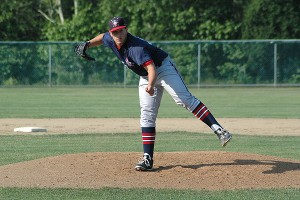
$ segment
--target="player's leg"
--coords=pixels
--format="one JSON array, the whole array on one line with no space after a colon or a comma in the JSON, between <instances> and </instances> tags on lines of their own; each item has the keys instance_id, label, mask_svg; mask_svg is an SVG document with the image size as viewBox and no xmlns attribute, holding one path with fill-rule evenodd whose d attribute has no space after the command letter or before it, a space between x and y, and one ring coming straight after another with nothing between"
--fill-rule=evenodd
<instances>
[{"instance_id":1,"label":"player's leg","mask_svg":"<svg viewBox=\"0 0 300 200\"><path fill-rule=\"evenodd\" d=\"M153 166L153 158L155 141L156 131L156 121L157 115L161 100L163 92L163 88L159 86L156 86L155 93L152 97L147 93L145 89L148 83L147 79L141 76L139 87L139 95L141 112L140 121L142 135L142 139L144 154L143 158L139 162L134 169L141 171L151 170Z\"/></svg>"},{"instance_id":2,"label":"player's leg","mask_svg":"<svg viewBox=\"0 0 300 200\"><path fill-rule=\"evenodd\" d=\"M177 104L182 106L194 114L196 118L200 119L202 121L210 127L219 138L222 146L226 145L232 137L230 133L223 128L218 122L213 115L204 104L204 103L192 95L188 90L185 84L177 70L174 63L170 59L168 62L164 62L164 66L158 69L158 81L161 81L164 88L172 97Z\"/></svg>"}]
</instances>

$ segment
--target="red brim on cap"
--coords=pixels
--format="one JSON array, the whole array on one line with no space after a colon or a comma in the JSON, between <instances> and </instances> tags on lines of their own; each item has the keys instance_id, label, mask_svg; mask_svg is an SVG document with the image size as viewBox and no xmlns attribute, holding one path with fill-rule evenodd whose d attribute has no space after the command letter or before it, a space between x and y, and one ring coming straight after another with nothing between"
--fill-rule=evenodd
<instances>
[{"instance_id":1,"label":"red brim on cap","mask_svg":"<svg viewBox=\"0 0 300 200\"><path fill-rule=\"evenodd\" d=\"M110 32L113 32L120 29L126 28L126 26L120 26L110 29Z\"/></svg>"}]
</instances>

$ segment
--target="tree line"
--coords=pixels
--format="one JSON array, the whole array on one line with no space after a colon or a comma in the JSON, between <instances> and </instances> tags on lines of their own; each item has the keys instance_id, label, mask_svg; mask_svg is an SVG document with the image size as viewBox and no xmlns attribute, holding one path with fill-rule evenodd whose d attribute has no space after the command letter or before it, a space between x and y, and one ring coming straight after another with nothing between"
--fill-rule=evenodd
<instances>
[{"instance_id":1,"label":"tree line","mask_svg":"<svg viewBox=\"0 0 300 200\"><path fill-rule=\"evenodd\" d=\"M123 16L127 22L129 32L146 39L165 50L175 59L182 76L187 84L192 85L197 84L200 77L202 84L271 84L276 80L280 84L300 84L300 78L300 42L282 42L272 43L268 42L234 43L237 41L217 41L221 40L264 39L300 39L300 7L297 0L152 0L6 0L2 0L0 20L0 41L16 41L18 42L1 42L0 47L0 85L47 85L50 81L54 85L122 85L125 78L122 64L105 48L90 49L89 53L96 58L96 62L91 63L83 60L74 54L72 45L76 42L90 39L100 32L108 31L108 21L114 16ZM127 84L133 85L137 83L138 77L131 73L126 73ZM201 76L197 68L199 52L201 56ZM181 43L174 40L198 40ZM38 41L62 41L58 42L36 42ZM33 41L21 43L17 41ZM276 62L274 59L276 49ZM274 69L275 62L278 67Z\"/></svg>"},{"instance_id":2,"label":"tree line","mask_svg":"<svg viewBox=\"0 0 300 200\"><path fill-rule=\"evenodd\" d=\"M172 40L228 40L251 39L293 39L300 38L300 8L298 0L214 0L210 1L204 0L117 0L113 1L109 0L2 0L0 7L1 12L0 19L0 41L79 41L88 39L98 34L98 33L107 31L108 27L107 22L114 16L121 16L126 19L130 32L151 41Z\"/></svg>"}]
</instances>

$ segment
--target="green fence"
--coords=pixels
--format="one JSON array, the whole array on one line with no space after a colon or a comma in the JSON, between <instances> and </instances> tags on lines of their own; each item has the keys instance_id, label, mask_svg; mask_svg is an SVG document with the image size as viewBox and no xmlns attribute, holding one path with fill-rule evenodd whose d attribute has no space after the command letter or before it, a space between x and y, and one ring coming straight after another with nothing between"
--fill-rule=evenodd
<instances>
[{"instance_id":1,"label":"green fence","mask_svg":"<svg viewBox=\"0 0 300 200\"><path fill-rule=\"evenodd\" d=\"M196 87L219 86L300 86L300 40L236 40L232 41L174 41L154 42L152 43L167 51L175 61L180 72L187 85ZM95 86L106 87L104 86L125 87L136 86L138 82L138 76L122 65L108 48L101 47L89 49L89 54L96 58L96 62L88 62L75 55L73 51L74 42L0 42L0 87L23 86L31 86L35 87L44 86L50 87L57 86Z\"/></svg>"}]
</instances>

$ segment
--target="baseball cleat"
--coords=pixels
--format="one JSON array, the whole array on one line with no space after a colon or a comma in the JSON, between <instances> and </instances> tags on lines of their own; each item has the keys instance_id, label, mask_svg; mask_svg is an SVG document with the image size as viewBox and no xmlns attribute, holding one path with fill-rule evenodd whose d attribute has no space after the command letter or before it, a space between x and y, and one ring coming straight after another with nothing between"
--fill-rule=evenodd
<instances>
[{"instance_id":1,"label":"baseball cleat","mask_svg":"<svg viewBox=\"0 0 300 200\"><path fill-rule=\"evenodd\" d=\"M232 136L227 130L223 129L219 129L216 131L215 132L219 138L221 142L221 144L224 148L226 146L228 142L232 139Z\"/></svg>"},{"instance_id":2,"label":"baseball cleat","mask_svg":"<svg viewBox=\"0 0 300 200\"><path fill-rule=\"evenodd\" d=\"M135 168L137 171L149 171L153 169L153 161L149 154L148 153L144 153L144 155L139 161L136 165Z\"/></svg>"}]
</instances>

